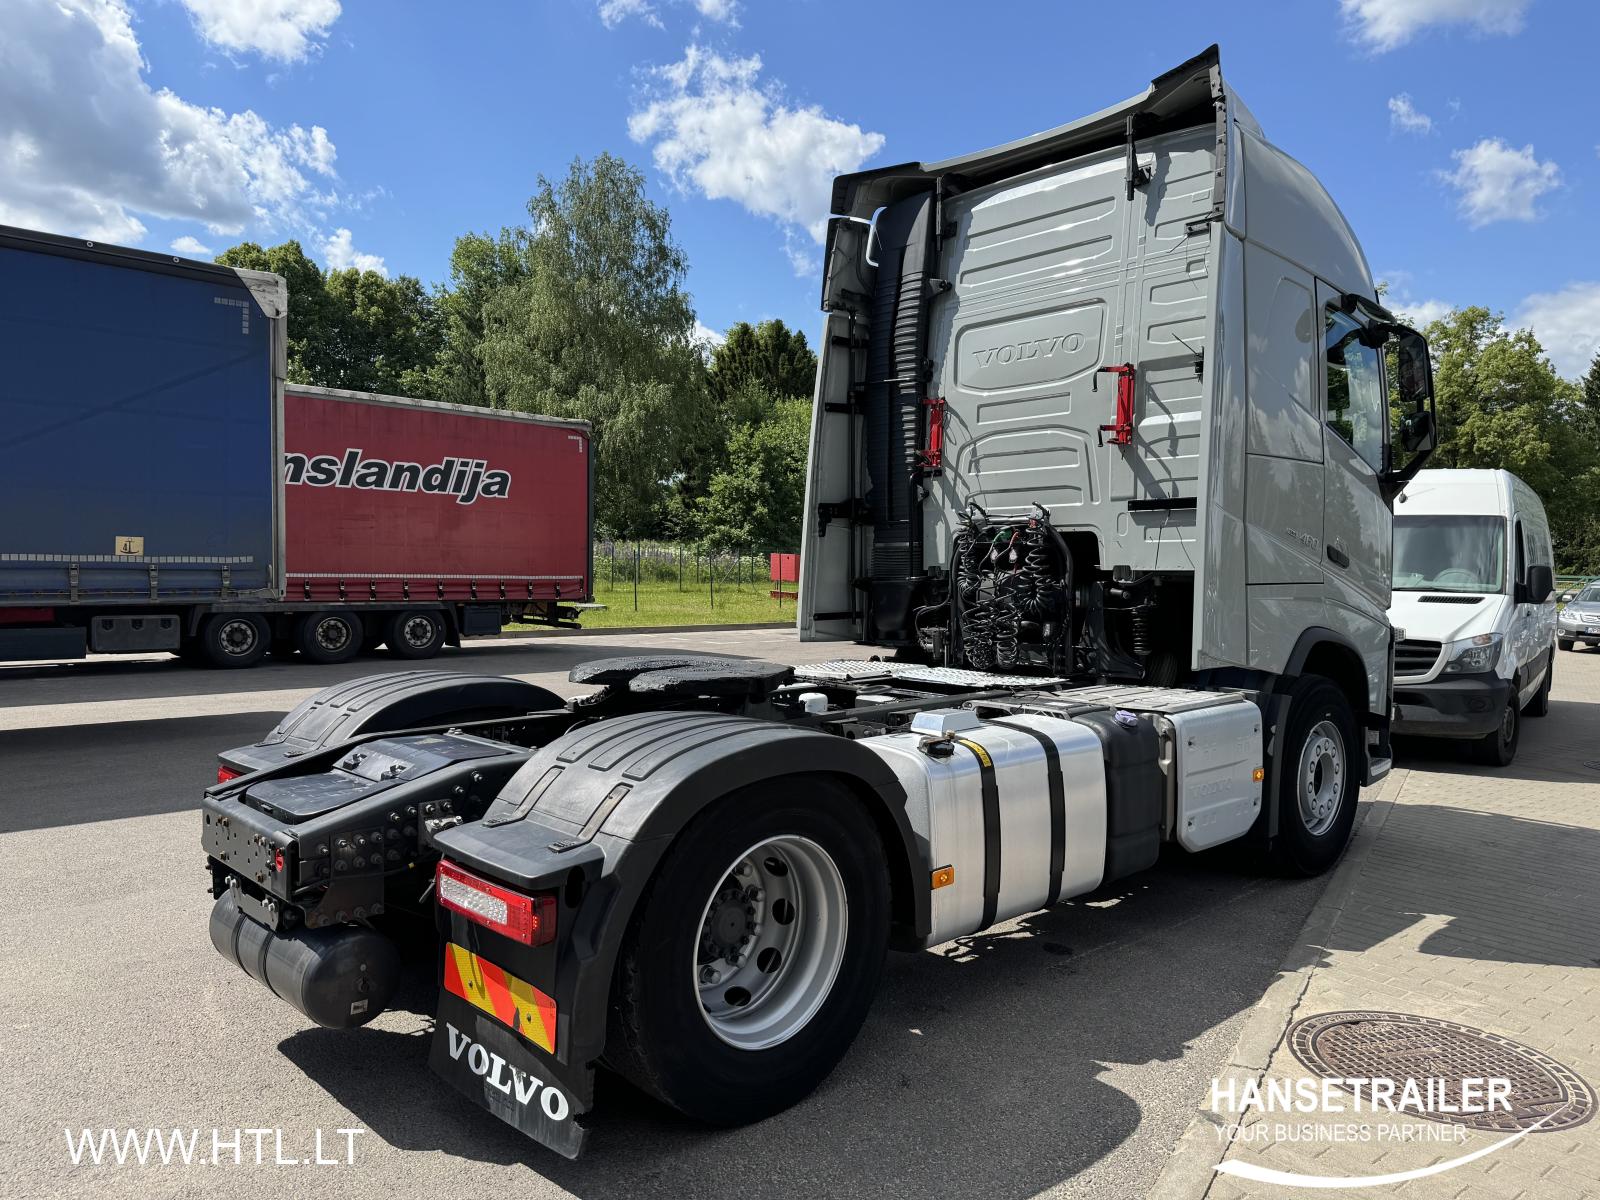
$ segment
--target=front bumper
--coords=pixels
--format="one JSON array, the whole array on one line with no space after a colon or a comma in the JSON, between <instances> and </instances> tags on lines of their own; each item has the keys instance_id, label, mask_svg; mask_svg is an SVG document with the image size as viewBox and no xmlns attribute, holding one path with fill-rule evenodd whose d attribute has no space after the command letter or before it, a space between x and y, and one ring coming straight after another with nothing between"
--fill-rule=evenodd
<instances>
[{"instance_id":1,"label":"front bumper","mask_svg":"<svg viewBox=\"0 0 1600 1200\"><path fill-rule=\"evenodd\" d=\"M1477 738L1496 731L1500 726L1504 709L1510 698L1512 682L1494 674L1444 676L1427 683L1410 684L1397 680L1394 685L1396 718L1391 730L1396 735L1450 738Z\"/></svg>"},{"instance_id":2,"label":"front bumper","mask_svg":"<svg viewBox=\"0 0 1600 1200\"><path fill-rule=\"evenodd\" d=\"M1576 626L1570 626L1558 624L1557 633L1558 639L1565 641L1579 641L1594 644L1600 644L1600 625L1585 624Z\"/></svg>"}]
</instances>

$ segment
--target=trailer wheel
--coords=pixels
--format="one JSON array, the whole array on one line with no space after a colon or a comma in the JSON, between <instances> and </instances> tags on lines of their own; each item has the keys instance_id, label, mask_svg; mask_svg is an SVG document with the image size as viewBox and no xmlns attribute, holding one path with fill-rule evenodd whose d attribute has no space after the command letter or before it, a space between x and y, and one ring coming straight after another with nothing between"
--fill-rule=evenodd
<instances>
[{"instance_id":1,"label":"trailer wheel","mask_svg":"<svg viewBox=\"0 0 1600 1200\"><path fill-rule=\"evenodd\" d=\"M1291 689L1278 772L1278 827L1273 846L1273 858L1286 873L1305 876L1320 874L1338 859L1349 839L1356 812L1361 777L1358 732L1345 692L1324 677L1306 676Z\"/></svg>"},{"instance_id":2,"label":"trailer wheel","mask_svg":"<svg viewBox=\"0 0 1600 1200\"><path fill-rule=\"evenodd\" d=\"M395 614L390 620L385 641L391 651L397 658L415 660L433 657L443 645L445 634L444 622L439 612L428 610L407 610Z\"/></svg>"},{"instance_id":3,"label":"trailer wheel","mask_svg":"<svg viewBox=\"0 0 1600 1200\"><path fill-rule=\"evenodd\" d=\"M245 613L224 613L213 615L206 620L201 629L199 643L207 661L214 666L226 668L240 668L254 666L267 652L270 634L266 621L258 615Z\"/></svg>"},{"instance_id":4,"label":"trailer wheel","mask_svg":"<svg viewBox=\"0 0 1600 1200\"><path fill-rule=\"evenodd\" d=\"M642 1088L690 1117L722 1126L750 1123L787 1108L813 1090L843 1056L862 1024L883 969L891 897L882 844L871 819L844 786L821 777L793 777L730 794L700 815L671 848L636 909L618 961L606 1061Z\"/></svg>"},{"instance_id":5,"label":"trailer wheel","mask_svg":"<svg viewBox=\"0 0 1600 1200\"><path fill-rule=\"evenodd\" d=\"M296 642L301 652L308 660L321 664L335 664L350 660L360 652L362 641L362 621L353 611L312 612L299 619L296 630Z\"/></svg>"}]
</instances>

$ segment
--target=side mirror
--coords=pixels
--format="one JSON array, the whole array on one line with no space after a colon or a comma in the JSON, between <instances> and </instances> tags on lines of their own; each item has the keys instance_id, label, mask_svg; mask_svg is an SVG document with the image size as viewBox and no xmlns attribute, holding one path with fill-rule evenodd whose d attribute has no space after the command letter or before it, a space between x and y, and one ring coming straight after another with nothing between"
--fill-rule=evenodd
<instances>
[{"instance_id":1,"label":"side mirror","mask_svg":"<svg viewBox=\"0 0 1600 1200\"><path fill-rule=\"evenodd\" d=\"M1570 602L1576 593L1569 591L1560 594L1558 600L1563 603Z\"/></svg>"},{"instance_id":2,"label":"side mirror","mask_svg":"<svg viewBox=\"0 0 1600 1200\"><path fill-rule=\"evenodd\" d=\"M1543 603L1550 598L1554 590L1554 579L1552 567L1544 564L1530 564L1526 571L1527 602L1538 604Z\"/></svg>"},{"instance_id":3,"label":"side mirror","mask_svg":"<svg viewBox=\"0 0 1600 1200\"><path fill-rule=\"evenodd\" d=\"M1396 342L1394 396L1396 441L1407 457L1403 461L1391 460L1391 469L1384 474L1384 491L1389 498L1397 495L1422 467L1437 445L1437 425L1431 363L1427 341L1421 334L1405 326L1390 324L1384 330Z\"/></svg>"}]
</instances>

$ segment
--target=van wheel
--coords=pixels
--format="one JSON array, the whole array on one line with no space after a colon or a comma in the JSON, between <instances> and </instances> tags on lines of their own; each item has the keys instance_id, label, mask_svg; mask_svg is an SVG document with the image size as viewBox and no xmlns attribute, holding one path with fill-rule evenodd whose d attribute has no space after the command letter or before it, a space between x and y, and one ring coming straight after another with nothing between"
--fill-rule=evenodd
<instances>
[{"instance_id":1,"label":"van wheel","mask_svg":"<svg viewBox=\"0 0 1600 1200\"><path fill-rule=\"evenodd\" d=\"M1302 876L1319 875L1337 860L1348 842L1355 817L1361 777L1358 732L1349 702L1342 690L1325 678L1307 675L1291 689L1282 745L1282 759L1277 765L1278 791L1276 798L1278 825L1271 852L1277 866L1287 873Z\"/></svg>"},{"instance_id":2,"label":"van wheel","mask_svg":"<svg viewBox=\"0 0 1600 1200\"><path fill-rule=\"evenodd\" d=\"M1555 657L1553 650L1549 655L1544 678L1538 690L1522 710L1523 715L1532 718L1541 718L1548 715L1550 691L1552 687Z\"/></svg>"},{"instance_id":3,"label":"van wheel","mask_svg":"<svg viewBox=\"0 0 1600 1200\"><path fill-rule=\"evenodd\" d=\"M758 1121L798 1102L818 1085L844 1055L864 1020L885 963L890 897L883 847L870 816L847 788L819 776L794 777L740 790L709 807L678 837L637 906L621 951L613 994L605 1061L643 1089L692 1118L726 1127Z\"/></svg>"},{"instance_id":4,"label":"van wheel","mask_svg":"<svg viewBox=\"0 0 1600 1200\"><path fill-rule=\"evenodd\" d=\"M227 668L241 668L256 665L267 652L270 634L266 621L256 614L238 613L223 613L210 616L202 627L199 640L200 647L207 661L213 666Z\"/></svg>"},{"instance_id":5,"label":"van wheel","mask_svg":"<svg viewBox=\"0 0 1600 1200\"><path fill-rule=\"evenodd\" d=\"M438 612L426 610L407 610L396 614L390 620L385 640L391 652L398 658L414 660L430 658L437 654L443 643L445 635L444 621Z\"/></svg>"},{"instance_id":6,"label":"van wheel","mask_svg":"<svg viewBox=\"0 0 1600 1200\"><path fill-rule=\"evenodd\" d=\"M1496 767L1507 767L1515 758L1520 738L1520 720L1516 684L1513 680L1511 694L1502 713L1502 718L1498 729L1472 744L1473 756L1477 762Z\"/></svg>"},{"instance_id":7,"label":"van wheel","mask_svg":"<svg viewBox=\"0 0 1600 1200\"><path fill-rule=\"evenodd\" d=\"M321 664L335 664L350 660L360 652L362 641L362 621L354 612L321 612L308 614L299 620L296 631L296 642L301 652L308 660Z\"/></svg>"}]
</instances>

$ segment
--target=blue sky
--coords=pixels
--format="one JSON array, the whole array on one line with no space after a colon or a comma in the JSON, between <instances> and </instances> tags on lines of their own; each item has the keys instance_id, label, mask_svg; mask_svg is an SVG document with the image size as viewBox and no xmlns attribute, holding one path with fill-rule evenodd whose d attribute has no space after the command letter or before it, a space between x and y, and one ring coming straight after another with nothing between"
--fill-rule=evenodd
<instances>
[{"instance_id":1,"label":"blue sky","mask_svg":"<svg viewBox=\"0 0 1600 1200\"><path fill-rule=\"evenodd\" d=\"M1155 75L1217 40L1226 73L1274 141L1310 166L1331 189L1401 306L1428 317L1450 304L1484 303L1537 330L1563 372L1576 375L1600 345L1600 108L1595 87L1600 6L1584 0L1298 0L1234 5L904 2L848 5L798 0L7 0L6 37L0 40L0 222L201 255L247 237L269 243L296 236L319 260L444 280L455 235L519 222L537 174L560 175L572 158L609 150L641 165L691 261L688 285L707 328L775 315L815 335L819 231L831 176L845 169L961 154L1067 121L1139 91Z\"/></svg>"}]
</instances>

